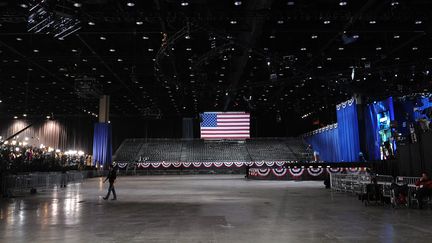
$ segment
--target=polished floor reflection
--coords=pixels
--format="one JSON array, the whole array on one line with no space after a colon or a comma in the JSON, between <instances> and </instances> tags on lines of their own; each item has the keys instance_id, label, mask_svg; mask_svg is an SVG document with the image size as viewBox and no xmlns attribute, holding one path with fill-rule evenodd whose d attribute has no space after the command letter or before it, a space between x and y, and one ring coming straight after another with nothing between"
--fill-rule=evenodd
<instances>
[{"instance_id":1,"label":"polished floor reflection","mask_svg":"<svg viewBox=\"0 0 432 243\"><path fill-rule=\"evenodd\" d=\"M65 189L55 189L24 197L0 201L0 242L269 242L429 242L432 238L432 210L416 210L400 209L394 210L388 207L364 207L354 196L338 193L333 193L323 188L322 182L262 181L247 181L240 176L222 175L205 175L201 176L163 176L119 177L116 186L118 201L105 201L101 198L106 192L107 184L102 184L101 179L90 179L81 184L70 185Z\"/></svg>"}]
</instances>

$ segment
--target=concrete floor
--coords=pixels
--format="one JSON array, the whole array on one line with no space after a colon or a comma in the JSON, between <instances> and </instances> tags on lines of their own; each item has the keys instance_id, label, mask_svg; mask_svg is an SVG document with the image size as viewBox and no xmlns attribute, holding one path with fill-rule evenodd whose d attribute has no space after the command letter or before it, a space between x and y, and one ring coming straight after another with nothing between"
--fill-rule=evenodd
<instances>
[{"instance_id":1,"label":"concrete floor","mask_svg":"<svg viewBox=\"0 0 432 243\"><path fill-rule=\"evenodd\" d=\"M107 184L102 184L101 179L90 179L81 184L70 185L65 189L56 189L31 196L0 201L0 242L189 242L368 242L432 242L432 210L392 209L388 207L365 207L353 196L324 189L322 182L264 181L247 181L239 175L199 175L197 176L161 176L119 177L116 185L118 201L105 201L101 199L105 192Z\"/></svg>"}]
</instances>

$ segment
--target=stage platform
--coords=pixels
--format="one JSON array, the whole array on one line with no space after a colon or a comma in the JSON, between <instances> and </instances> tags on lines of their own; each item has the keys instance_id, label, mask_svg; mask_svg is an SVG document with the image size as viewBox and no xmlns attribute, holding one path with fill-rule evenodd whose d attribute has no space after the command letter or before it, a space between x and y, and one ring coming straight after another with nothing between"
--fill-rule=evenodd
<instances>
[{"instance_id":1,"label":"stage platform","mask_svg":"<svg viewBox=\"0 0 432 243\"><path fill-rule=\"evenodd\" d=\"M248 180L240 175L197 175L193 176L119 176L116 185L118 201L104 201L101 197L105 194L107 185L102 183L102 178L87 179L81 184L70 185L65 189L58 188L31 196L0 201L0 242L133 242L177 242L181 243L210 242L383 242L424 242L432 238L432 228L427 222L432 222L432 210L395 210L385 207L366 207L354 197L345 193L335 193L325 189L320 181L268 181Z\"/></svg>"}]
</instances>

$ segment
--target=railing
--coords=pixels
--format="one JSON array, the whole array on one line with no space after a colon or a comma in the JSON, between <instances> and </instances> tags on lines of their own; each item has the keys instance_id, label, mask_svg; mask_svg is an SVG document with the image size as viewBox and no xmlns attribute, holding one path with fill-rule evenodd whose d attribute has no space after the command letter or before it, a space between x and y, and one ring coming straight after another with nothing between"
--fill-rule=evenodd
<instances>
[{"instance_id":1,"label":"railing","mask_svg":"<svg viewBox=\"0 0 432 243\"><path fill-rule=\"evenodd\" d=\"M396 179L396 183L401 184L406 184L410 187L415 187L416 182L421 178L419 177L411 177L397 176Z\"/></svg>"},{"instance_id":2,"label":"railing","mask_svg":"<svg viewBox=\"0 0 432 243\"><path fill-rule=\"evenodd\" d=\"M358 193L362 193L364 189L364 185L370 182L371 178L369 174L364 173L354 174L346 174L330 173L330 181L332 190L344 192Z\"/></svg>"},{"instance_id":3,"label":"railing","mask_svg":"<svg viewBox=\"0 0 432 243\"><path fill-rule=\"evenodd\" d=\"M362 194L366 193L366 186L372 183L373 178L377 181L376 182L380 187L383 197L391 197L391 186L394 181L393 177L388 175L376 175L373 177L368 173L348 174L343 174L331 173L330 176L331 188L336 191L349 192L351 193Z\"/></svg>"},{"instance_id":4,"label":"railing","mask_svg":"<svg viewBox=\"0 0 432 243\"><path fill-rule=\"evenodd\" d=\"M79 183L83 181L83 179L87 178L104 176L107 173L103 171L69 171L65 173L57 172L38 172L27 174L9 175L5 175L2 180L2 194L9 196L30 192L34 189L39 190L44 190L72 183Z\"/></svg>"},{"instance_id":5,"label":"railing","mask_svg":"<svg viewBox=\"0 0 432 243\"><path fill-rule=\"evenodd\" d=\"M398 176L394 178L388 175L377 175L372 177L367 174L339 174L333 173L330 174L331 188L336 191L356 193L360 195L362 194L364 195L368 193L366 190L368 184L372 184L376 183L380 191L380 195L384 198L389 198L393 206L398 206L397 197L395 194L395 187L394 182L400 186L405 185L409 188L406 195L407 199L406 203L403 205L410 207L418 200L413 196L416 190L415 183L421 178L417 177L410 177ZM432 200L429 197L429 204Z\"/></svg>"}]
</instances>

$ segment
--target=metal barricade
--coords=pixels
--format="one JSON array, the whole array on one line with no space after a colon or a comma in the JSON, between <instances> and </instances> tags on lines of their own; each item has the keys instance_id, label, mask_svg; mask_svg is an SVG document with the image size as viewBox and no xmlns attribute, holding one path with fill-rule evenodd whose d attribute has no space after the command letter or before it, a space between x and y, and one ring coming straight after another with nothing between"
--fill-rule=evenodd
<instances>
[{"instance_id":1,"label":"metal barricade","mask_svg":"<svg viewBox=\"0 0 432 243\"><path fill-rule=\"evenodd\" d=\"M413 205L418 205L418 202L416 196L415 198L415 193L417 189L415 184L419 179L420 181L420 177L411 177L399 176L397 177L396 178L396 183L408 185L408 205L409 207L413 207Z\"/></svg>"},{"instance_id":2,"label":"metal barricade","mask_svg":"<svg viewBox=\"0 0 432 243\"><path fill-rule=\"evenodd\" d=\"M344 174L332 173L330 174L330 178L331 186L332 190L344 192L358 193L362 193L365 189L363 185L370 181L370 177L369 175L365 173L351 174Z\"/></svg>"},{"instance_id":3,"label":"metal barricade","mask_svg":"<svg viewBox=\"0 0 432 243\"><path fill-rule=\"evenodd\" d=\"M415 187L416 182L421 178L419 177L409 177L399 176L397 177L396 178L396 183L405 184L406 184L410 187Z\"/></svg>"},{"instance_id":4,"label":"metal barricade","mask_svg":"<svg viewBox=\"0 0 432 243\"><path fill-rule=\"evenodd\" d=\"M54 188L55 186L59 186L66 185L72 183L79 183L83 181L85 174L79 171L71 171L66 173L52 172L38 172L32 173L25 175L9 175L5 177L5 183L6 181L5 189L8 195L10 194L15 195L13 194L21 193L30 192L31 189L35 189L40 190Z\"/></svg>"},{"instance_id":5,"label":"metal barricade","mask_svg":"<svg viewBox=\"0 0 432 243\"><path fill-rule=\"evenodd\" d=\"M392 183L394 183L394 179L392 176L386 175L376 175L376 177L375 177L378 184L380 185L382 194L383 197L387 197L391 198L392 196Z\"/></svg>"},{"instance_id":6,"label":"metal barricade","mask_svg":"<svg viewBox=\"0 0 432 243\"><path fill-rule=\"evenodd\" d=\"M372 177L369 173L347 174L339 174L334 173L330 174L331 184L331 188L336 191L347 192L358 194L365 194L366 192L367 185L372 183ZM373 178L375 178L380 187L382 191L382 195L385 197L391 197L391 186L394 180L392 176L386 175L377 175Z\"/></svg>"}]
</instances>

